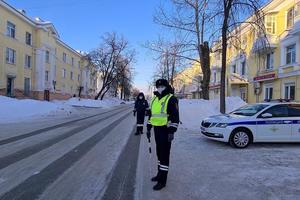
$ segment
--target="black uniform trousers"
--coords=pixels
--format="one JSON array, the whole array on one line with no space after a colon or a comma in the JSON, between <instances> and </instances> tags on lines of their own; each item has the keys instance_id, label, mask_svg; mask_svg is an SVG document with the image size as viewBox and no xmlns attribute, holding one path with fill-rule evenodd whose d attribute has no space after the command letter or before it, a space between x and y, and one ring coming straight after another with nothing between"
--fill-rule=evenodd
<instances>
[{"instance_id":1,"label":"black uniform trousers","mask_svg":"<svg viewBox=\"0 0 300 200\"><path fill-rule=\"evenodd\" d=\"M136 132L138 133L142 133L143 131L144 122L145 116L145 111L138 111L137 114L137 122L136 124L137 128Z\"/></svg>"},{"instance_id":2,"label":"black uniform trousers","mask_svg":"<svg viewBox=\"0 0 300 200\"><path fill-rule=\"evenodd\" d=\"M161 184L166 184L169 167L170 153L171 146L171 142L168 141L168 130L167 126L154 126L154 130L156 145L156 150L158 162L158 175L157 173L158 178L158 182L163 183Z\"/></svg>"}]
</instances>

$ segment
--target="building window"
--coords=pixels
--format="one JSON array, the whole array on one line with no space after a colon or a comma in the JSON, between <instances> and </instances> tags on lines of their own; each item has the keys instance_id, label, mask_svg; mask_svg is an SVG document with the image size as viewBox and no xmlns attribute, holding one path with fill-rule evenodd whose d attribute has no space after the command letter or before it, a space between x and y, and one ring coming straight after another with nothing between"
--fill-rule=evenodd
<instances>
[{"instance_id":1,"label":"building window","mask_svg":"<svg viewBox=\"0 0 300 200\"><path fill-rule=\"evenodd\" d=\"M80 81L80 73L78 76L78 81Z\"/></svg>"},{"instance_id":2,"label":"building window","mask_svg":"<svg viewBox=\"0 0 300 200\"><path fill-rule=\"evenodd\" d=\"M73 80L73 72L71 70L70 75L70 79Z\"/></svg>"},{"instance_id":3,"label":"building window","mask_svg":"<svg viewBox=\"0 0 300 200\"><path fill-rule=\"evenodd\" d=\"M66 78L66 69L63 69L62 72L62 77L65 78Z\"/></svg>"},{"instance_id":4,"label":"building window","mask_svg":"<svg viewBox=\"0 0 300 200\"><path fill-rule=\"evenodd\" d=\"M31 66L31 56L27 55L25 55L25 67L30 68Z\"/></svg>"},{"instance_id":5,"label":"building window","mask_svg":"<svg viewBox=\"0 0 300 200\"><path fill-rule=\"evenodd\" d=\"M8 21L7 24L7 36L12 37L10 38L15 38L15 30L16 28L14 24Z\"/></svg>"},{"instance_id":6,"label":"building window","mask_svg":"<svg viewBox=\"0 0 300 200\"><path fill-rule=\"evenodd\" d=\"M284 85L284 97L285 99L294 100L295 98L295 83L287 83L285 84Z\"/></svg>"},{"instance_id":7,"label":"building window","mask_svg":"<svg viewBox=\"0 0 300 200\"><path fill-rule=\"evenodd\" d=\"M15 64L16 58L16 51L10 48L6 48L6 62L9 64Z\"/></svg>"},{"instance_id":8,"label":"building window","mask_svg":"<svg viewBox=\"0 0 300 200\"><path fill-rule=\"evenodd\" d=\"M50 53L47 49L46 52L45 57L46 63L50 63Z\"/></svg>"},{"instance_id":9,"label":"building window","mask_svg":"<svg viewBox=\"0 0 300 200\"><path fill-rule=\"evenodd\" d=\"M232 73L236 73L236 65L232 65Z\"/></svg>"},{"instance_id":10,"label":"building window","mask_svg":"<svg viewBox=\"0 0 300 200\"><path fill-rule=\"evenodd\" d=\"M265 25L266 29L266 32L270 34L275 34L276 32L275 27L276 29L276 18L275 14L268 14L266 17Z\"/></svg>"},{"instance_id":11,"label":"building window","mask_svg":"<svg viewBox=\"0 0 300 200\"><path fill-rule=\"evenodd\" d=\"M265 88L265 100L272 100L273 98L273 86L271 85L266 85Z\"/></svg>"},{"instance_id":12,"label":"building window","mask_svg":"<svg viewBox=\"0 0 300 200\"><path fill-rule=\"evenodd\" d=\"M29 96L30 92L30 78L24 78L24 94L25 96Z\"/></svg>"},{"instance_id":13,"label":"building window","mask_svg":"<svg viewBox=\"0 0 300 200\"><path fill-rule=\"evenodd\" d=\"M293 28L292 27L294 24L294 7L293 7L289 9L287 13L287 20L286 25L287 23L287 29Z\"/></svg>"},{"instance_id":14,"label":"building window","mask_svg":"<svg viewBox=\"0 0 300 200\"><path fill-rule=\"evenodd\" d=\"M31 33L26 32L26 41L25 41L27 45L32 45L32 37Z\"/></svg>"},{"instance_id":15,"label":"building window","mask_svg":"<svg viewBox=\"0 0 300 200\"><path fill-rule=\"evenodd\" d=\"M266 56L266 70L270 70L273 69L274 57L274 52L270 52L272 53L268 53Z\"/></svg>"},{"instance_id":16,"label":"building window","mask_svg":"<svg viewBox=\"0 0 300 200\"><path fill-rule=\"evenodd\" d=\"M66 53L63 53L63 62L67 63L66 62L67 57Z\"/></svg>"},{"instance_id":17,"label":"building window","mask_svg":"<svg viewBox=\"0 0 300 200\"><path fill-rule=\"evenodd\" d=\"M49 71L46 70L45 73L45 81L49 81Z\"/></svg>"},{"instance_id":18,"label":"building window","mask_svg":"<svg viewBox=\"0 0 300 200\"><path fill-rule=\"evenodd\" d=\"M246 75L246 61L243 61L241 64L241 74L242 76Z\"/></svg>"},{"instance_id":19,"label":"building window","mask_svg":"<svg viewBox=\"0 0 300 200\"><path fill-rule=\"evenodd\" d=\"M296 61L296 46L294 43L293 45L287 46L286 49L286 64L288 64L295 63Z\"/></svg>"},{"instance_id":20,"label":"building window","mask_svg":"<svg viewBox=\"0 0 300 200\"><path fill-rule=\"evenodd\" d=\"M72 56L71 61L72 66L74 66L74 58Z\"/></svg>"}]
</instances>

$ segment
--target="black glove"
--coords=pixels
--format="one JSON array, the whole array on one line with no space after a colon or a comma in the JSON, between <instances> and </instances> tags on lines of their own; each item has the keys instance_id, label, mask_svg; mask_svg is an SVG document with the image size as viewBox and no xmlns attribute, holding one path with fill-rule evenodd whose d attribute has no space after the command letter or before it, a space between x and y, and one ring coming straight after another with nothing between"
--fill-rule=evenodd
<instances>
[{"instance_id":1,"label":"black glove","mask_svg":"<svg viewBox=\"0 0 300 200\"><path fill-rule=\"evenodd\" d=\"M151 130L147 130L146 134L148 139L152 138L151 137Z\"/></svg>"},{"instance_id":2,"label":"black glove","mask_svg":"<svg viewBox=\"0 0 300 200\"><path fill-rule=\"evenodd\" d=\"M172 141L174 138L174 134L173 133L169 133L168 136L168 142L172 142Z\"/></svg>"},{"instance_id":3,"label":"black glove","mask_svg":"<svg viewBox=\"0 0 300 200\"><path fill-rule=\"evenodd\" d=\"M145 116L150 116L150 110L146 110L145 112Z\"/></svg>"},{"instance_id":4,"label":"black glove","mask_svg":"<svg viewBox=\"0 0 300 200\"><path fill-rule=\"evenodd\" d=\"M134 118L136 115L136 111L134 109L133 114Z\"/></svg>"},{"instance_id":5,"label":"black glove","mask_svg":"<svg viewBox=\"0 0 300 200\"><path fill-rule=\"evenodd\" d=\"M149 122L147 125L147 131L151 131L152 127L152 126Z\"/></svg>"},{"instance_id":6,"label":"black glove","mask_svg":"<svg viewBox=\"0 0 300 200\"><path fill-rule=\"evenodd\" d=\"M168 128L168 133L174 134L177 130L178 129L172 126L171 126L169 127Z\"/></svg>"}]
</instances>

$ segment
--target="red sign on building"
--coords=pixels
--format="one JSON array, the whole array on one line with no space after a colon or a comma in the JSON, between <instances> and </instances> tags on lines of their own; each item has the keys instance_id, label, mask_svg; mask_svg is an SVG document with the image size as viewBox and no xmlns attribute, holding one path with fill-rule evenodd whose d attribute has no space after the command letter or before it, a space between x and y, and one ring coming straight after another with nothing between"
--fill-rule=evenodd
<instances>
[{"instance_id":1,"label":"red sign on building","mask_svg":"<svg viewBox=\"0 0 300 200\"><path fill-rule=\"evenodd\" d=\"M260 81L271 80L276 78L276 74L274 73L270 74L268 74L260 76L254 77L254 79L252 80L256 81Z\"/></svg>"},{"instance_id":2,"label":"red sign on building","mask_svg":"<svg viewBox=\"0 0 300 200\"><path fill-rule=\"evenodd\" d=\"M221 84L217 84L215 85L211 85L210 84L209 89L216 89L220 88Z\"/></svg>"}]
</instances>

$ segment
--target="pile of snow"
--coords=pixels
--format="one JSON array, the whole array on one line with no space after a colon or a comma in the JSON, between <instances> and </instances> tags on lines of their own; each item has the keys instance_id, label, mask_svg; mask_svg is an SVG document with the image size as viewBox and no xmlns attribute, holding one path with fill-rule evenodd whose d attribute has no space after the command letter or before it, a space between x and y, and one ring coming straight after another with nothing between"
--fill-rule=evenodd
<instances>
[{"instance_id":1,"label":"pile of snow","mask_svg":"<svg viewBox=\"0 0 300 200\"><path fill-rule=\"evenodd\" d=\"M66 105L58 104L51 102L42 101L34 100L29 99L21 100L16 99L3 96L0 96L0 123L7 123L20 121L33 119L42 117L53 116L68 116L72 113L73 109L71 106Z\"/></svg>"},{"instance_id":2,"label":"pile of snow","mask_svg":"<svg viewBox=\"0 0 300 200\"><path fill-rule=\"evenodd\" d=\"M119 99L115 98L110 98L102 100L84 99L74 98L72 98L64 102L64 104L72 106L86 107L99 108L99 107L104 108L109 108L114 106L119 105L123 102L125 103L125 102Z\"/></svg>"},{"instance_id":3,"label":"pile of snow","mask_svg":"<svg viewBox=\"0 0 300 200\"><path fill-rule=\"evenodd\" d=\"M208 116L216 115L220 114L219 109L220 111L219 100L219 99L210 100L196 99L181 99L179 101L180 115L180 119L182 123L181 127L188 129L195 130L199 130L201 121L205 118L210 117ZM246 104L241 98L237 97L226 97L226 112L230 112L236 109L245 105Z\"/></svg>"}]
</instances>

